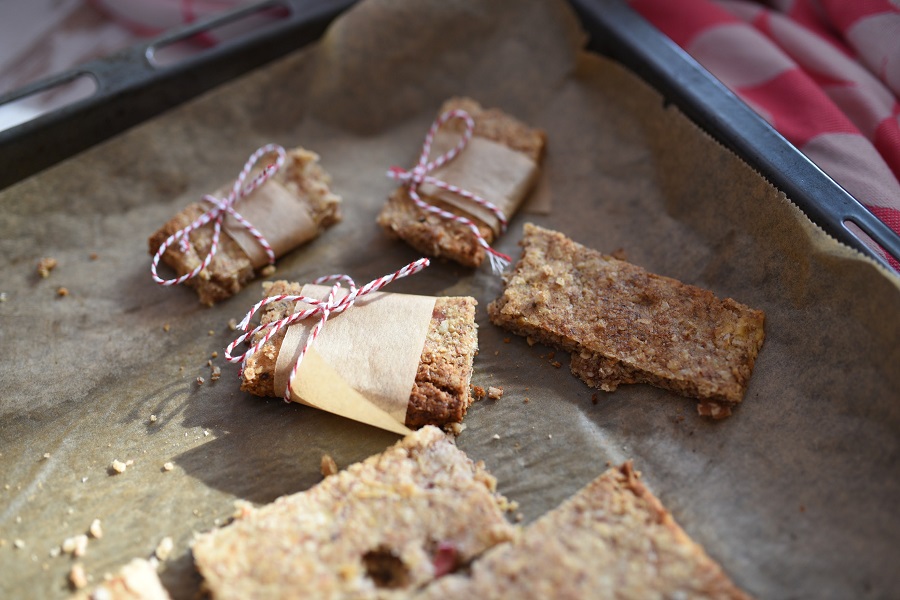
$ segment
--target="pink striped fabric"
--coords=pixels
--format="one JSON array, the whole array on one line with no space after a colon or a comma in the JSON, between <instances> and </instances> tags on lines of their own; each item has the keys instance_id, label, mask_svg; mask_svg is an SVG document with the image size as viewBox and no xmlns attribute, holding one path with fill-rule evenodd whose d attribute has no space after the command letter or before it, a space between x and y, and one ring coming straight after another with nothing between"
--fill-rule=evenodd
<instances>
[{"instance_id":1,"label":"pink striped fabric","mask_svg":"<svg viewBox=\"0 0 900 600\"><path fill-rule=\"evenodd\" d=\"M900 87L900 3L896 0L677 0L631 0L631 6L679 45L770 123L780 133L894 231L900 234ZM871 240L863 240L883 256L884 252ZM900 263L888 256L891 266L900 271Z\"/></svg>"}]
</instances>

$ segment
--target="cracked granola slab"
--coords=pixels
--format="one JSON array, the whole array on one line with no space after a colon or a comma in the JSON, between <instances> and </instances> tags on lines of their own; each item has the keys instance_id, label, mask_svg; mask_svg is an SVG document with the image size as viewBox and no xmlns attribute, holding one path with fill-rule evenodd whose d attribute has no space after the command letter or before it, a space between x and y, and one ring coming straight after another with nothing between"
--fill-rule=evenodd
<instances>
[{"instance_id":1,"label":"cracked granola slab","mask_svg":"<svg viewBox=\"0 0 900 600\"><path fill-rule=\"evenodd\" d=\"M405 421L406 427L415 428L428 424L441 426L461 422L472 401L470 389L474 358L478 347L475 313L476 301L471 297L437 297L410 396ZM285 333L281 330L262 346L258 352L248 357L243 369L241 389L255 395L277 397L274 385L276 363ZM262 310L261 323L265 324L288 317L294 310L294 302L282 301L269 304ZM264 296L299 295L303 285L295 282L278 281L264 284Z\"/></svg>"},{"instance_id":2,"label":"cracked granola slab","mask_svg":"<svg viewBox=\"0 0 900 600\"><path fill-rule=\"evenodd\" d=\"M296 242L300 244L308 242L341 220L340 208L341 198L330 191L330 177L318 163L319 155L302 148L288 150L285 165L275 173L272 179L283 187L308 217L309 232L305 231ZM224 233L220 236L218 251L207 268L184 283L195 289L201 302L210 306L234 295L242 289L264 269L254 265L254 261L236 240ZM191 232L189 246L185 249L174 243L167 250L161 259L180 276L188 273L200 265L211 248L213 236L213 225L209 223ZM192 223L211 207L208 203L197 202L190 205L176 215L151 236L148 241L150 255L155 255L167 238Z\"/></svg>"},{"instance_id":3,"label":"cracked granola slab","mask_svg":"<svg viewBox=\"0 0 900 600\"><path fill-rule=\"evenodd\" d=\"M452 574L437 580L415 597L419 600L451 598L515 599L574 598L673 598L748 599L714 560L685 533L662 504L639 479L639 475L629 462L619 467L611 468L558 507L533 522L513 541L495 546L474 562L469 575Z\"/></svg>"},{"instance_id":4,"label":"cracked granola slab","mask_svg":"<svg viewBox=\"0 0 900 600\"><path fill-rule=\"evenodd\" d=\"M417 206L409 196L406 187L401 186L392 192L377 218L377 222L392 236L403 240L420 252L433 257L444 257L469 267L478 267L484 261L486 254L484 248L478 244L470 229L465 225L428 214ZM546 140L545 132L530 127L497 109L486 109L470 98L452 98L445 102L438 114L457 109L466 110L474 120L475 127L473 135L502 145L526 157L538 165L541 161ZM432 195L420 194L424 201L451 213L473 219L487 243L491 245L497 236L493 228L483 221L461 209ZM447 128L460 127L452 121L447 124Z\"/></svg>"},{"instance_id":5,"label":"cracked granola slab","mask_svg":"<svg viewBox=\"0 0 900 600\"><path fill-rule=\"evenodd\" d=\"M730 414L732 405L742 402L758 352L764 340L764 314L729 298L721 300L710 291L648 272L640 267L585 247L559 233L526 223L522 242L523 254L500 297L487 307L492 323L530 339L572 352L571 371L589 385L611 392L625 383L649 383L701 401L697 410L703 415L722 419Z\"/></svg>"},{"instance_id":6,"label":"cracked granola slab","mask_svg":"<svg viewBox=\"0 0 900 600\"><path fill-rule=\"evenodd\" d=\"M312 489L279 499L258 509L247 508L232 524L200 536L193 546L194 559L214 599L270 597L379 599L402 597L435 578L468 562L496 544L511 539L516 529L502 515L506 500L495 491L497 481L478 463L473 463L448 436L435 427L425 427L409 435L390 448L325 479Z\"/></svg>"}]
</instances>

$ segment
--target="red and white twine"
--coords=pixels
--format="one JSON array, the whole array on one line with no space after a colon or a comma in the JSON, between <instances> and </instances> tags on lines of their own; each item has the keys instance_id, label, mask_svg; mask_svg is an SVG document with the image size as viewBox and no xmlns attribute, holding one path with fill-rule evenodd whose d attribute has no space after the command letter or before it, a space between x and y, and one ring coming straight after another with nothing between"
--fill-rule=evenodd
<instances>
[{"instance_id":1,"label":"red and white twine","mask_svg":"<svg viewBox=\"0 0 900 600\"><path fill-rule=\"evenodd\" d=\"M428 258L422 258L390 274L376 279L358 288L350 276L343 274L323 276L313 281L314 285L335 281L326 299L322 300L300 295L279 295L267 297L253 306L238 326L244 333L228 345L225 351L225 357L228 362L242 364L242 369L248 357L254 354L280 330L305 319L318 316L319 320L312 329L305 344L292 367L284 393L284 401L290 401L291 387L301 363L306 353L316 340L329 317L343 312L352 306L358 298L379 290L397 279L414 274L429 266L430 262ZM310 308L294 313L287 317L277 321L258 326L248 331L250 320L260 309L268 304L283 301L308 303ZM236 356L232 354L236 346L264 331L262 338L243 354ZM343 281L349 286L349 293L340 299L336 297Z\"/></svg>"},{"instance_id":2,"label":"red and white twine","mask_svg":"<svg viewBox=\"0 0 900 600\"><path fill-rule=\"evenodd\" d=\"M457 109L445 112L433 123L426 136L418 162L412 170L405 170L395 165L388 170L387 176L405 183L410 197L419 208L429 213L437 215L445 219L463 224L471 230L488 255L492 269L496 273L501 273L511 261L510 257L492 248L482 235L477 226L472 220L445 210L424 201L418 193L419 186L426 183L447 191L473 202L489 210L499 221L501 233L506 230L507 220L503 213L496 205L477 195L429 175L432 171L453 160L468 144L473 134L475 123L471 116L464 110ZM451 119L462 119L466 125L463 136L455 147L432 160L429 159L434 137L440 128Z\"/></svg>"},{"instance_id":3,"label":"red and white twine","mask_svg":"<svg viewBox=\"0 0 900 600\"><path fill-rule=\"evenodd\" d=\"M217 252L223 222L229 213L241 225L247 229L265 251L271 264L275 263L275 256L270 244L261 233L234 208L235 203L249 195L262 185L282 167L286 159L286 150L277 144L268 144L256 150L248 159L226 197L221 199L208 194L203 197L204 201L211 203L213 207L204 213L188 226L174 233L165 240L152 259L151 272L154 281L163 286L178 285L196 276L210 264ZM159 261L171 245L178 241L183 252L187 251L190 246L189 233L211 222L214 227L210 250L201 263L190 272L173 279L162 279L157 273ZM244 185L250 173L260 159L269 153L275 153L277 157L275 162L269 165L258 175Z\"/></svg>"}]
</instances>

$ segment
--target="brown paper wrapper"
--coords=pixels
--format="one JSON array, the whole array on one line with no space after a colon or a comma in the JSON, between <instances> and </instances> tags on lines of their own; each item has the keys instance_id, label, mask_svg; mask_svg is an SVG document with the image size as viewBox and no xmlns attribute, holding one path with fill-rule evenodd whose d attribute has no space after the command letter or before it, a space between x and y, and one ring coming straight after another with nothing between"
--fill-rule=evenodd
<instances>
[{"instance_id":1,"label":"brown paper wrapper","mask_svg":"<svg viewBox=\"0 0 900 600\"><path fill-rule=\"evenodd\" d=\"M374 292L357 299L352 307L339 314L330 317L313 343L321 364L328 365L328 369L315 369L306 365L308 356L303 358L292 388L292 400L392 431L408 432L404 425L408 404L435 304L434 297ZM282 343L275 367L275 389L278 393L286 387L290 372L318 319L313 317L290 326ZM317 285L305 285L300 294L311 298L326 299L331 288ZM353 390L352 399L334 393L336 389ZM309 308L308 304L298 302L295 311L300 312ZM342 288L336 298L344 298L349 292ZM386 423L382 415L388 415L394 424Z\"/></svg>"},{"instance_id":2,"label":"brown paper wrapper","mask_svg":"<svg viewBox=\"0 0 900 600\"><path fill-rule=\"evenodd\" d=\"M503 145L474 135L465 148L452 160L431 172L431 176L479 196L495 205L507 219L515 214L538 174L538 165L527 156ZM500 235L500 223L493 212L452 192L425 183L420 187L423 194L441 199L457 207L491 227L496 235ZM441 130L433 137L432 156L439 156L456 146L463 135L457 132Z\"/></svg>"},{"instance_id":3,"label":"brown paper wrapper","mask_svg":"<svg viewBox=\"0 0 900 600\"><path fill-rule=\"evenodd\" d=\"M235 209L260 232L272 248L276 258L319 235L317 227L302 203L298 201L295 195L278 181L270 179L249 195L236 203ZM270 263L269 258L263 247L250 231L229 214L223 223L223 231L233 239L249 257L255 270ZM227 189L219 193L228 193Z\"/></svg>"}]
</instances>

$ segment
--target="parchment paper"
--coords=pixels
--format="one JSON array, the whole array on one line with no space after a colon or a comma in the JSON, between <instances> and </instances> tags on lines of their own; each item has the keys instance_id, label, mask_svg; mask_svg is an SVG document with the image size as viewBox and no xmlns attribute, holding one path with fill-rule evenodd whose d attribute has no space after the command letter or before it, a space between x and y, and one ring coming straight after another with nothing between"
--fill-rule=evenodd
<instances>
[{"instance_id":1,"label":"parchment paper","mask_svg":"<svg viewBox=\"0 0 900 600\"><path fill-rule=\"evenodd\" d=\"M479 346L474 383L504 387L503 398L473 405L458 445L498 476L500 491L519 503L526 524L602 473L607 463L633 458L648 484L690 534L749 592L763 598L887 597L900 588L900 517L896 508L900 494L900 290L897 279L863 256L830 240L768 183L690 123L645 84L609 60L578 53L583 36L565 4L543 0L508 3L375 0L362 3L333 26L322 41L0 193L0 281L7 300L0 304L0 539L0 597L65 597L71 558L50 556L51 549L101 518L105 536L91 541L82 562L95 581L137 556L149 556L164 535L174 538L174 553L161 567L162 581L176 598L192 598L200 585L187 549L193 534L227 521L237 498L260 504L316 484L322 452L331 454L341 467L386 448L397 436L315 410L239 393L237 372L222 362L222 348L234 337L226 321L240 317L262 292L257 284L210 310L188 289L161 288L151 282L145 238L180 208L234 176L252 151L267 141L316 150L345 200L345 221L305 247L280 259L276 276L301 281L341 271L365 282L419 258L410 248L385 236L374 220L393 184L383 173L392 164L412 164L441 101L454 94L469 95L548 131L548 152L539 187L554 200L551 214L536 216L520 210L497 249L517 256L522 223L530 218L607 253L620 249L636 264L765 310L767 335L744 404L720 424L695 416L694 402L648 386L625 386L612 394L596 393L567 372L568 358L492 327L484 309L502 287L488 272L442 263L392 285L390 291L428 295L473 294L478 300ZM43 255L60 261L47 280L37 277L34 266ZM112 460L135 461L124 474L111 475ZM212 383L207 360L223 368L222 378Z\"/></svg>"}]
</instances>

